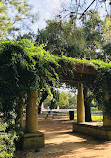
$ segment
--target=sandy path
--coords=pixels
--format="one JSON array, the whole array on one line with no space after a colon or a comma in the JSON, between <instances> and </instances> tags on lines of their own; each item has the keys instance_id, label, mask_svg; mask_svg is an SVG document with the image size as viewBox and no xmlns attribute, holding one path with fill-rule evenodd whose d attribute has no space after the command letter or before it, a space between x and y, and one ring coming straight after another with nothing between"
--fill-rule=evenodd
<instances>
[{"instance_id":1,"label":"sandy path","mask_svg":"<svg viewBox=\"0 0 111 158\"><path fill-rule=\"evenodd\" d=\"M40 118L39 121L39 130L45 133L45 147L40 150L39 152L29 151L27 152L26 157L27 158L111 158L111 142L100 142L90 137L81 135L79 134L72 133L72 121L69 121L68 118L57 119L53 119L49 118L45 120L44 118Z\"/></svg>"}]
</instances>

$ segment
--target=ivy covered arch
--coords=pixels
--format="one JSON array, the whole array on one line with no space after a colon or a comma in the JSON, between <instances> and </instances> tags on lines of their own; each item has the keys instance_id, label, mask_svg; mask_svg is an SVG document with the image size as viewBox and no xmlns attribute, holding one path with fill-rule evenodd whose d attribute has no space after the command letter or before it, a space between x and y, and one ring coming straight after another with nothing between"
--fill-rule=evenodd
<instances>
[{"instance_id":1,"label":"ivy covered arch","mask_svg":"<svg viewBox=\"0 0 111 158\"><path fill-rule=\"evenodd\" d=\"M53 88L60 82L74 81L88 85L93 87L93 91L99 104L104 110L105 114L107 114L106 121L110 117L111 111L111 62L107 63L97 60L91 60L81 59L83 60L63 56L59 57L52 55L47 51L43 50L43 45L37 47L29 41L24 39L20 41L15 41L11 42L9 41L1 43L0 48L0 73L1 71L0 78L0 108L2 112L4 112L6 119L12 112L16 112L18 124L22 118L21 112L22 110L22 105L27 103L27 124L26 133L32 133L37 131L37 115L32 113L37 111L37 103L36 105L38 93L43 89L47 89L50 94L50 90L53 86ZM77 104L83 104L83 98L82 88L80 85L78 89L80 95L77 100L82 100Z\"/></svg>"},{"instance_id":2,"label":"ivy covered arch","mask_svg":"<svg viewBox=\"0 0 111 158\"><path fill-rule=\"evenodd\" d=\"M61 75L61 79L67 82L68 80L70 85L70 81L75 81L81 83L82 83L85 85L93 88L93 92L96 97L96 99L98 103L101 107L101 108L105 109L105 110L109 117L111 117L111 62L107 63L104 62L99 60L88 60L84 59L82 60L73 58L61 57L60 61L59 61L61 66L61 70L59 74Z\"/></svg>"}]
</instances>

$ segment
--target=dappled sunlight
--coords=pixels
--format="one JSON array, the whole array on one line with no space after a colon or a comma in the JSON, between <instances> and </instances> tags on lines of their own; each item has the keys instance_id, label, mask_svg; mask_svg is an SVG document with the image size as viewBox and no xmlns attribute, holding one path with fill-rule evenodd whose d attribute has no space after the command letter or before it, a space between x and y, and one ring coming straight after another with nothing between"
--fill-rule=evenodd
<instances>
[{"instance_id":1,"label":"dappled sunlight","mask_svg":"<svg viewBox=\"0 0 111 158\"><path fill-rule=\"evenodd\" d=\"M99 141L91 137L76 133L73 133L72 130L72 121L68 120L68 118L62 119L49 119L40 118L39 121L39 130L43 132L44 130L45 138L45 147L40 150L39 152L35 152L31 151L27 154L26 158L68 158L102 158L100 157L107 158L105 157L110 158L111 153L110 148L111 150L111 142Z\"/></svg>"},{"instance_id":2,"label":"dappled sunlight","mask_svg":"<svg viewBox=\"0 0 111 158\"><path fill-rule=\"evenodd\" d=\"M86 140L78 137L78 141L77 138L77 137L73 135L71 135L67 133L63 133L65 132L61 133L56 133L58 134L54 133L53 132L53 137L52 135L48 137L50 138L47 139L47 136L46 139L46 144L52 143L55 144L60 144L66 142L72 142L72 143L84 141L83 142Z\"/></svg>"}]
</instances>

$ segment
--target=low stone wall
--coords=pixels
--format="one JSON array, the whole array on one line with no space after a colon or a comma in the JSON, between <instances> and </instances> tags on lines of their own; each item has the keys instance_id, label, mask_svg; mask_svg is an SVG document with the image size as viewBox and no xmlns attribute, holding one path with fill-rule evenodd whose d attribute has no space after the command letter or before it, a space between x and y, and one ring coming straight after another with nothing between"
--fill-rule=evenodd
<instances>
[{"instance_id":1,"label":"low stone wall","mask_svg":"<svg viewBox=\"0 0 111 158\"><path fill-rule=\"evenodd\" d=\"M79 133L95 137L96 139L111 140L111 127L97 126L92 125L88 125L84 123L75 123L74 121L73 126L73 132Z\"/></svg>"}]
</instances>

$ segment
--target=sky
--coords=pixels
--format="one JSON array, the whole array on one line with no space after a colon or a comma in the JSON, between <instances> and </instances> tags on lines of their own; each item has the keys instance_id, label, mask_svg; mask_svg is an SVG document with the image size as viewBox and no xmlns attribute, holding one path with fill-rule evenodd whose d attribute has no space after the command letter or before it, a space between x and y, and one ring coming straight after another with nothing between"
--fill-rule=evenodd
<instances>
[{"instance_id":1,"label":"sky","mask_svg":"<svg viewBox=\"0 0 111 158\"><path fill-rule=\"evenodd\" d=\"M38 12L39 14L39 18L36 24L35 23L32 27L35 33L37 32L38 28L40 29L45 28L46 24L46 20L50 19L54 19L56 15L58 15L60 12L62 8L61 5L65 3L67 7L69 5L71 0L28 0L28 1L32 6L33 4L33 12ZM104 3L101 3L101 5L99 3L98 7L100 7L100 13L101 15L104 14L105 10L106 10L105 5L102 5ZM87 0L88 4L87 2L84 8L82 8L82 12L87 8L92 1L92 0L88 1ZM106 5L107 7L107 3L108 4L110 0L105 1L107 2ZM95 6L96 2L93 6L95 7L96 5ZM82 3L82 0L81 1Z\"/></svg>"},{"instance_id":2,"label":"sky","mask_svg":"<svg viewBox=\"0 0 111 158\"><path fill-rule=\"evenodd\" d=\"M69 5L71 1L72 0L28 0L31 5L33 5L33 12L38 12L39 14L39 18L35 26L34 24L33 27L34 31L37 31L38 27L40 29L45 27L46 25L46 20L53 19L59 14L60 14L60 12L62 9L62 7L61 7L64 3L67 9L68 4ZM89 2L90 4L90 1Z\"/></svg>"},{"instance_id":3,"label":"sky","mask_svg":"<svg viewBox=\"0 0 111 158\"><path fill-rule=\"evenodd\" d=\"M34 8L33 9L34 12L38 12L39 14L39 18L36 25L33 26L34 30L37 30L38 28L40 29L45 27L46 26L46 22L45 21L49 19L53 19L57 14L61 7L61 3L64 1L66 1L64 0L29 0L29 3L33 5ZM66 0L67 1L67 2L71 0Z\"/></svg>"}]
</instances>

